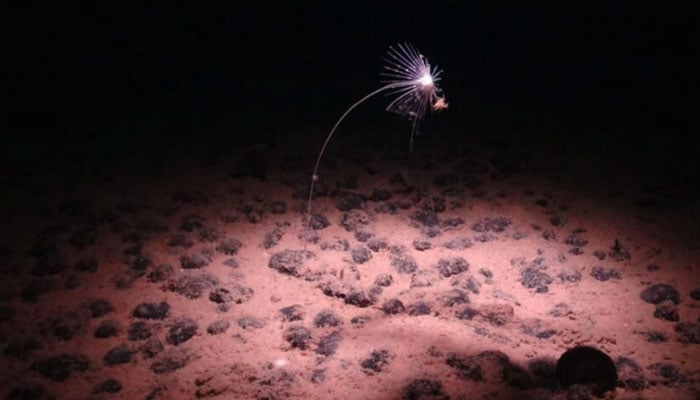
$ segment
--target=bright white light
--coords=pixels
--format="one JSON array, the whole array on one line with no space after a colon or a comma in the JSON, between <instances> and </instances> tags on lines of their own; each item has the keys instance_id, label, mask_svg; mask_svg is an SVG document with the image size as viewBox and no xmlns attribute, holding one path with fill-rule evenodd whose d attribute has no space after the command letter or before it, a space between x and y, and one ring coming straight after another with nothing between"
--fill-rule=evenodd
<instances>
[{"instance_id":1,"label":"bright white light","mask_svg":"<svg viewBox=\"0 0 700 400\"><path fill-rule=\"evenodd\" d=\"M279 358L279 359L274 360L273 365L277 367L283 367L285 366L289 363L288 360L287 360L283 358Z\"/></svg>"},{"instance_id":2,"label":"bright white light","mask_svg":"<svg viewBox=\"0 0 700 400\"><path fill-rule=\"evenodd\" d=\"M430 86L433 84L433 80L431 75L430 74L426 72L418 81L422 86Z\"/></svg>"}]
</instances>

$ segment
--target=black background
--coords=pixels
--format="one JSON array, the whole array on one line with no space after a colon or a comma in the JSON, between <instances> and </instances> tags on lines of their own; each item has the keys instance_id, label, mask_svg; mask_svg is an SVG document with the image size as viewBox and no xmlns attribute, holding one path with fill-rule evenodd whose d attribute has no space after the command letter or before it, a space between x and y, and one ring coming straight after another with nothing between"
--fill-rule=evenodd
<instances>
[{"instance_id":1,"label":"black background","mask_svg":"<svg viewBox=\"0 0 700 400\"><path fill-rule=\"evenodd\" d=\"M145 2L135 5L119 2L72 5L28 4L5 13L4 87L2 91L2 131L5 148L21 142L25 148L89 148L122 141L141 141L146 148L167 141L187 140L217 131L235 143L292 134L304 136L319 145L334 120L353 102L380 85L381 57L390 45L405 41L415 44L431 61L445 70L441 84L451 105L449 111L426 122L440 124L444 140L451 135L464 141L497 130L509 135L569 135L580 140L646 143L647 151L660 142L686 150L696 145L697 73L691 62L696 46L693 32L697 21L688 5L635 2L371 2L189 2L179 6L164 2ZM386 100L379 98L364 106L355 123L388 124L398 118L382 113Z\"/></svg>"}]
</instances>

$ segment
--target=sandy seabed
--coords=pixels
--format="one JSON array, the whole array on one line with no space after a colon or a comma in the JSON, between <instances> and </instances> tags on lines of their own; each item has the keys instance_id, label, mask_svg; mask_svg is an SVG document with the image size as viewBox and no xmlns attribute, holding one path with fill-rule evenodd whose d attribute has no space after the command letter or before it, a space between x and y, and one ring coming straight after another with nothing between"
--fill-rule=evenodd
<instances>
[{"instance_id":1,"label":"sandy seabed","mask_svg":"<svg viewBox=\"0 0 700 400\"><path fill-rule=\"evenodd\" d=\"M557 358L576 345L589 345L608 353L618 368L616 388L605 396L620 399L700 399L700 255L696 182L681 175L648 173L644 165L615 158L558 151L556 145L518 146L506 141L454 147L425 139L412 154L402 145L337 143L322 164L311 230L303 220L313 153L283 143L254 145L211 159L168 156L126 162L90 160L64 174L43 166L25 174L6 172L0 260L3 286L0 305L0 398L7 399L408 399L593 399L586 387L559 388L555 374Z\"/></svg>"}]
</instances>

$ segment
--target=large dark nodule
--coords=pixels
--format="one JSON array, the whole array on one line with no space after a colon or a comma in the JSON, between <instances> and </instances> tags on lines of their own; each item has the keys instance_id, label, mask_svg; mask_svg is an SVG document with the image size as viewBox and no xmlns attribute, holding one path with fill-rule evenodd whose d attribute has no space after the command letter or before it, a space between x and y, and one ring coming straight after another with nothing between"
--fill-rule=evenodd
<instances>
[{"instance_id":1,"label":"large dark nodule","mask_svg":"<svg viewBox=\"0 0 700 400\"><path fill-rule=\"evenodd\" d=\"M561 387L566 388L572 385L576 384L588 386L595 394L600 396L607 391L612 390L616 387L617 377L617 373L615 365L612 359L600 350L587 346L578 346L566 351L559 359L556 366L556 372L558 381Z\"/></svg>"}]
</instances>

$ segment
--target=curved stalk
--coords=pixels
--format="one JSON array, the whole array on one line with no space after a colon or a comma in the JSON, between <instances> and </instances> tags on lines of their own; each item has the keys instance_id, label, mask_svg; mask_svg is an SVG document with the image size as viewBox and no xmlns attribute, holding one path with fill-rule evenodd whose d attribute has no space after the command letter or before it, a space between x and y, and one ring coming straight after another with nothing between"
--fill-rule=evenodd
<instances>
[{"instance_id":1,"label":"curved stalk","mask_svg":"<svg viewBox=\"0 0 700 400\"><path fill-rule=\"evenodd\" d=\"M332 136L340 124L352 110L370 98L388 89L407 85L404 83L391 83L380 88L366 95L355 103L345 111L335 124L325 140L322 146L316 161L311 181L307 206L307 210L306 214L310 225L311 221L311 204L313 196L314 183L319 179L317 175L321 160L326 148L328 145Z\"/></svg>"}]
</instances>

